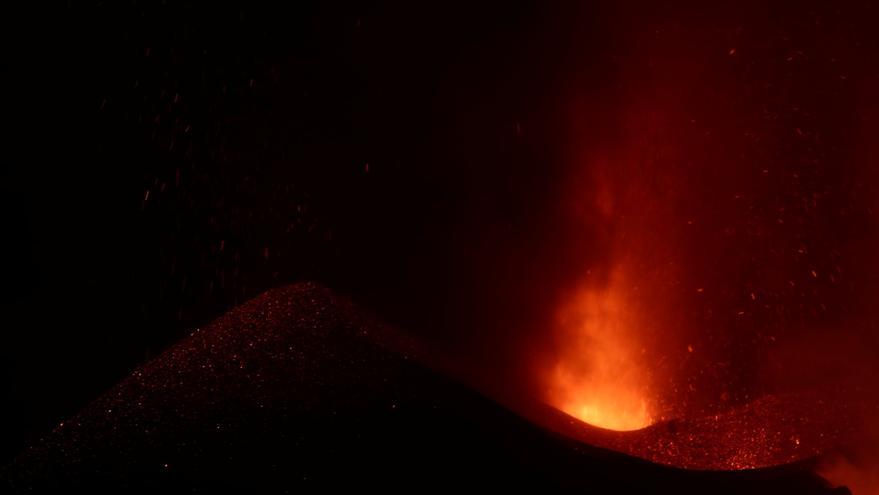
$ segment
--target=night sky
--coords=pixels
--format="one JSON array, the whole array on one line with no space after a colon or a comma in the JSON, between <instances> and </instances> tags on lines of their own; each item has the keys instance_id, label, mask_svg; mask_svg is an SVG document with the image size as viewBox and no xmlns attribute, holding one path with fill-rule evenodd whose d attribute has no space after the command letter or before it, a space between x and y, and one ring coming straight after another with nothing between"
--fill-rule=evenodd
<instances>
[{"instance_id":1,"label":"night sky","mask_svg":"<svg viewBox=\"0 0 879 495\"><path fill-rule=\"evenodd\" d=\"M420 332L433 337L472 310L470 296L497 282L470 275L477 266L502 272L484 259L492 240L507 235L513 223L527 224L535 207L520 200L543 194L531 181L551 180L533 168L536 144L522 143L522 132L552 141L552 131L528 125L555 96L548 90L552 60L540 46L563 41L542 26L548 13L536 5L498 6L414 6L404 2L298 3L289 7L182 2L73 3L59 10L32 13L35 24L29 35L42 41L13 56L11 151L3 161L3 334L4 398L13 420L2 423L4 456L72 412L134 368L191 330L266 289L300 280L317 280L364 299L396 321L421 321Z\"/></svg>"}]
</instances>

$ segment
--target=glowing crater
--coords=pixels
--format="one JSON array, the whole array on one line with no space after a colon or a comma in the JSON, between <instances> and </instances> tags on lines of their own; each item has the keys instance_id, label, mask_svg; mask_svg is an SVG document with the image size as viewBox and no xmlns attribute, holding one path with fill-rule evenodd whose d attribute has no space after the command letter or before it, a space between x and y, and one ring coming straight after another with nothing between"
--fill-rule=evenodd
<instances>
[{"instance_id":1,"label":"glowing crater","mask_svg":"<svg viewBox=\"0 0 879 495\"><path fill-rule=\"evenodd\" d=\"M617 269L606 286L582 290L559 313L558 328L560 343L556 361L549 380L549 403L561 410L583 421L602 428L623 431L642 429L653 423L652 407L648 395L649 386L648 375L641 359L641 348L634 330L637 326L636 313L626 300L625 279Z\"/></svg>"}]
</instances>

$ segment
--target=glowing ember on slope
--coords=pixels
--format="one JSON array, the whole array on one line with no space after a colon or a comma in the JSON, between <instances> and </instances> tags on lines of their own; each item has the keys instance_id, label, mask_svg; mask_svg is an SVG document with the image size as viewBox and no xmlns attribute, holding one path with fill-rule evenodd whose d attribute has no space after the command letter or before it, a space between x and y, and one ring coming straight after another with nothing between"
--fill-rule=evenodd
<instances>
[{"instance_id":1,"label":"glowing ember on slope","mask_svg":"<svg viewBox=\"0 0 879 495\"><path fill-rule=\"evenodd\" d=\"M561 350L551 379L550 402L563 411L590 424L611 430L633 430L645 427L652 423L650 405L646 396L647 380L639 361L639 352L633 329L638 323L627 301L625 280L620 270L615 270L607 287L587 288L580 293L559 314L559 325L566 346Z\"/></svg>"}]
</instances>

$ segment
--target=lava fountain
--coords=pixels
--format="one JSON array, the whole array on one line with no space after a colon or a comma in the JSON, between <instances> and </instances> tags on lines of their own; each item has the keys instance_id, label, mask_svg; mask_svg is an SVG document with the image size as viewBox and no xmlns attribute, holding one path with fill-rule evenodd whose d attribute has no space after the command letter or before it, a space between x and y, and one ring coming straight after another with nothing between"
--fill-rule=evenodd
<instances>
[{"instance_id":1,"label":"lava fountain","mask_svg":"<svg viewBox=\"0 0 879 495\"><path fill-rule=\"evenodd\" d=\"M567 273L548 318L547 354L541 365L543 399L563 418L547 420L558 430L590 443L679 468L719 470L753 469L792 463L841 449L843 459L824 462L821 473L864 494L875 490L877 430L877 341L876 296L879 292L877 193L877 149L876 44L864 49L843 24L822 32L818 20L833 13L801 13L802 23L762 24L764 6L756 5L740 19L714 13L697 22L659 13L634 22L624 10L609 24L618 28L606 59L580 58L601 66L584 69L582 77L573 77L564 108L571 121L558 209L564 240L573 247L552 260ZM781 28L795 25L803 28L791 35Z\"/></svg>"},{"instance_id":2,"label":"lava fountain","mask_svg":"<svg viewBox=\"0 0 879 495\"><path fill-rule=\"evenodd\" d=\"M567 344L560 352L558 361L553 369L549 401L563 411L583 421L602 428L624 431L644 428L652 423L653 411L647 392L649 388L648 377L645 371L635 329L639 324L636 313L632 311L631 302L627 297L628 281L620 268L612 273L608 286L602 287L588 287L581 290L559 313L558 323L562 337Z\"/></svg>"}]
</instances>

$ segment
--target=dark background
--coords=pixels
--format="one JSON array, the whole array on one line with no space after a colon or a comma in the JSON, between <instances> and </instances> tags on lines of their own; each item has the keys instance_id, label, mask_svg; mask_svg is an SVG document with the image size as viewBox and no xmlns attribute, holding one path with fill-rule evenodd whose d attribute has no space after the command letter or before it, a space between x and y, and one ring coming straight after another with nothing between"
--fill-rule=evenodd
<instances>
[{"instance_id":1,"label":"dark background","mask_svg":"<svg viewBox=\"0 0 879 495\"><path fill-rule=\"evenodd\" d=\"M645 270L638 276L660 288L683 325L661 327L653 342L669 356L671 384L694 383L711 405L729 388L732 402L744 403L763 387L754 370L778 339L795 343L815 330L818 355L846 329L875 347L876 235L876 83L879 79L875 8L868 2L732 2L728 4L619 2L414 2L377 0L364 2L219 3L215 2L75 2L38 6L5 15L5 128L0 189L0 319L5 421L0 422L2 461L185 334L268 288L303 280L321 281L425 341L487 364L500 376L524 371L511 347L528 346L550 303L590 265L612 258L590 230L573 233L570 200L589 206L596 183L569 184L576 159L606 158L612 195L647 189L645 204L630 201L608 224L609 237L635 234L645 266L670 260L685 268L677 279ZM816 370L797 349L788 360L797 369ZM690 337L708 351L683 360Z\"/></svg>"},{"instance_id":2,"label":"dark background","mask_svg":"<svg viewBox=\"0 0 879 495\"><path fill-rule=\"evenodd\" d=\"M353 297L424 338L451 346L472 339L480 318L506 333L525 313L515 309L517 281L544 275L529 263L539 248L541 205L556 177L559 128L553 128L560 60L565 56L569 20L579 16L580 9L541 8L537 2L413 5L408 2L294 2L289 5L132 2L74 2L9 18L28 22L10 34L6 98L9 146L2 168L2 297L3 400L8 419L0 424L1 459L8 459L30 440L73 413L134 368L188 332L263 290L299 280L317 280ZM580 36L589 38L595 26L580 23ZM497 318L485 318L492 305L503 310Z\"/></svg>"}]
</instances>

